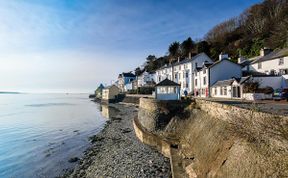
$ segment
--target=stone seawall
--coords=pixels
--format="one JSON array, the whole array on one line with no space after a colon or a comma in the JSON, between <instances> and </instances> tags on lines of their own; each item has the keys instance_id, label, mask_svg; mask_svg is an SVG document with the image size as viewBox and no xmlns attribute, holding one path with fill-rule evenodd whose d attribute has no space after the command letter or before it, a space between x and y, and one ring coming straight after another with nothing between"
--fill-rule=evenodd
<instances>
[{"instance_id":1,"label":"stone seawall","mask_svg":"<svg viewBox=\"0 0 288 178\"><path fill-rule=\"evenodd\" d=\"M171 143L167 140L165 140L165 138L159 136L147 131L139 122L137 117L133 120L133 124L136 135L140 141L155 148L160 152L166 157L170 158L171 153L170 152L170 147Z\"/></svg>"},{"instance_id":2,"label":"stone seawall","mask_svg":"<svg viewBox=\"0 0 288 178\"><path fill-rule=\"evenodd\" d=\"M155 101L149 101L140 99L138 118L138 122L144 132L144 136L139 133L137 135L143 142L155 146L162 144L157 141L144 141L143 137L147 137L152 132L156 137L160 132L162 136L157 139L164 139L168 144L171 138L177 138L177 148L181 163L172 163L172 167L176 165L181 165L189 177L233 177L237 178L272 177L288 177L288 118L283 116L278 116L266 113L258 112L257 109L251 108L250 110L204 100L196 100L196 104L191 108L186 108L190 113L187 117L181 116L182 109L175 115L169 114L171 107L169 104L160 104ZM157 123L162 117L159 113L164 113L170 117L169 122L163 127L157 127ZM154 140L150 138L145 140Z\"/></svg>"},{"instance_id":3,"label":"stone seawall","mask_svg":"<svg viewBox=\"0 0 288 178\"><path fill-rule=\"evenodd\" d=\"M154 99L148 98L141 98L140 101L139 106L138 119L141 125L147 130L151 132L157 132L158 130L162 130L170 121L173 118L177 112L181 112L183 110L184 106L183 107L183 102L179 101L159 101Z\"/></svg>"}]
</instances>

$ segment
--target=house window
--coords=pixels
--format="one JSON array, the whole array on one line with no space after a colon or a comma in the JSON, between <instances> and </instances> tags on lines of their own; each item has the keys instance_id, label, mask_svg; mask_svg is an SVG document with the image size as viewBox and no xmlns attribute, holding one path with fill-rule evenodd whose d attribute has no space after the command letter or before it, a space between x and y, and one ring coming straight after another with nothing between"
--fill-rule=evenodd
<instances>
[{"instance_id":1,"label":"house window","mask_svg":"<svg viewBox=\"0 0 288 178\"><path fill-rule=\"evenodd\" d=\"M275 75L275 73L276 75L275 70L272 69L270 72L270 75Z\"/></svg>"},{"instance_id":2,"label":"house window","mask_svg":"<svg viewBox=\"0 0 288 178\"><path fill-rule=\"evenodd\" d=\"M186 84L186 88L190 87L189 86L187 82Z\"/></svg>"},{"instance_id":3,"label":"house window","mask_svg":"<svg viewBox=\"0 0 288 178\"><path fill-rule=\"evenodd\" d=\"M179 79L181 79L181 74L179 72L178 76L179 74Z\"/></svg>"},{"instance_id":4,"label":"house window","mask_svg":"<svg viewBox=\"0 0 288 178\"><path fill-rule=\"evenodd\" d=\"M183 72L183 78L185 78L185 72Z\"/></svg>"},{"instance_id":5,"label":"house window","mask_svg":"<svg viewBox=\"0 0 288 178\"><path fill-rule=\"evenodd\" d=\"M224 88L220 87L220 95L223 95L223 89Z\"/></svg>"},{"instance_id":6,"label":"house window","mask_svg":"<svg viewBox=\"0 0 288 178\"><path fill-rule=\"evenodd\" d=\"M189 71L186 71L186 78L190 77L189 76Z\"/></svg>"},{"instance_id":7,"label":"house window","mask_svg":"<svg viewBox=\"0 0 288 178\"><path fill-rule=\"evenodd\" d=\"M206 77L204 77L203 80L203 84L206 85Z\"/></svg>"},{"instance_id":8,"label":"house window","mask_svg":"<svg viewBox=\"0 0 288 178\"><path fill-rule=\"evenodd\" d=\"M214 94L217 95L217 86L214 90Z\"/></svg>"},{"instance_id":9,"label":"house window","mask_svg":"<svg viewBox=\"0 0 288 178\"><path fill-rule=\"evenodd\" d=\"M161 80L161 77L158 78L160 83Z\"/></svg>"},{"instance_id":10,"label":"house window","mask_svg":"<svg viewBox=\"0 0 288 178\"><path fill-rule=\"evenodd\" d=\"M225 85L224 90L224 95L227 95L227 87Z\"/></svg>"},{"instance_id":11,"label":"house window","mask_svg":"<svg viewBox=\"0 0 288 178\"><path fill-rule=\"evenodd\" d=\"M284 58L280 58L279 61L279 65L284 65Z\"/></svg>"},{"instance_id":12,"label":"house window","mask_svg":"<svg viewBox=\"0 0 288 178\"><path fill-rule=\"evenodd\" d=\"M282 76L283 75L288 74L288 69L280 69L279 72Z\"/></svg>"},{"instance_id":13,"label":"house window","mask_svg":"<svg viewBox=\"0 0 288 178\"><path fill-rule=\"evenodd\" d=\"M262 62L259 62L258 65L258 69L262 69Z\"/></svg>"},{"instance_id":14,"label":"house window","mask_svg":"<svg viewBox=\"0 0 288 178\"><path fill-rule=\"evenodd\" d=\"M206 74L206 69L203 69L203 74Z\"/></svg>"},{"instance_id":15,"label":"house window","mask_svg":"<svg viewBox=\"0 0 288 178\"><path fill-rule=\"evenodd\" d=\"M195 86L197 86L197 79L195 79Z\"/></svg>"},{"instance_id":16,"label":"house window","mask_svg":"<svg viewBox=\"0 0 288 178\"><path fill-rule=\"evenodd\" d=\"M177 79L178 74L176 72L174 77L176 81Z\"/></svg>"}]
</instances>

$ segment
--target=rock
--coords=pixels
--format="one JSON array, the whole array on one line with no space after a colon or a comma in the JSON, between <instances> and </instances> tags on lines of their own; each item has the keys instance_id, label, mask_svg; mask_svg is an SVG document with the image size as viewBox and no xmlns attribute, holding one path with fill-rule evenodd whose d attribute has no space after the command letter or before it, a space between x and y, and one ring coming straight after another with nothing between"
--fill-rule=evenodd
<instances>
[{"instance_id":1,"label":"rock","mask_svg":"<svg viewBox=\"0 0 288 178\"><path fill-rule=\"evenodd\" d=\"M121 121L123 119L120 117L112 117L111 120L114 121Z\"/></svg>"},{"instance_id":2,"label":"rock","mask_svg":"<svg viewBox=\"0 0 288 178\"><path fill-rule=\"evenodd\" d=\"M132 131L132 129L128 128L124 128L126 129L120 129L122 133L128 133Z\"/></svg>"},{"instance_id":3,"label":"rock","mask_svg":"<svg viewBox=\"0 0 288 178\"><path fill-rule=\"evenodd\" d=\"M68 161L69 163L73 163L78 161L81 160L77 157L72 157L74 158L70 158Z\"/></svg>"}]
</instances>

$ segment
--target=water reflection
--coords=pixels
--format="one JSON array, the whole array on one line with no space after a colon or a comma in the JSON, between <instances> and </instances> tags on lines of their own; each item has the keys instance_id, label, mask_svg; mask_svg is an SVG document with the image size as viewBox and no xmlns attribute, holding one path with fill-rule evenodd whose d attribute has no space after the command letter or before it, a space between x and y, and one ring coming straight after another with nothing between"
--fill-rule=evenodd
<instances>
[{"instance_id":1,"label":"water reflection","mask_svg":"<svg viewBox=\"0 0 288 178\"><path fill-rule=\"evenodd\" d=\"M117 114L118 110L115 108L108 105L104 105L104 104L100 106L100 110L103 116L108 119L109 118L115 117Z\"/></svg>"}]
</instances>

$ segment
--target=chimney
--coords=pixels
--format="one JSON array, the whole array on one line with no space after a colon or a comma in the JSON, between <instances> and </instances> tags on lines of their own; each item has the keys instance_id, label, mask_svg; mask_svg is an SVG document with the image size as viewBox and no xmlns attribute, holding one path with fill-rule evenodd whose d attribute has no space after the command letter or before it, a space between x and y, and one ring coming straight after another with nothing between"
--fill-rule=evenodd
<instances>
[{"instance_id":1,"label":"chimney","mask_svg":"<svg viewBox=\"0 0 288 178\"><path fill-rule=\"evenodd\" d=\"M261 49L260 52L260 56L263 56L261 57L265 56L271 52L272 50L266 47L265 47Z\"/></svg>"},{"instance_id":2,"label":"chimney","mask_svg":"<svg viewBox=\"0 0 288 178\"><path fill-rule=\"evenodd\" d=\"M240 64L245 61L247 60L242 56L239 56L238 60L238 64Z\"/></svg>"},{"instance_id":3,"label":"chimney","mask_svg":"<svg viewBox=\"0 0 288 178\"><path fill-rule=\"evenodd\" d=\"M189 52L188 57L190 60L191 58L191 52Z\"/></svg>"},{"instance_id":4,"label":"chimney","mask_svg":"<svg viewBox=\"0 0 288 178\"><path fill-rule=\"evenodd\" d=\"M220 61L224 59L228 59L229 58L228 54L226 54L220 53L219 58Z\"/></svg>"}]
</instances>

